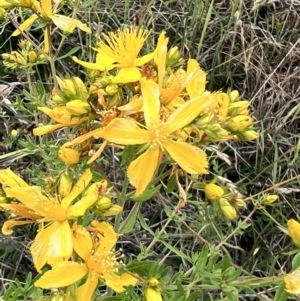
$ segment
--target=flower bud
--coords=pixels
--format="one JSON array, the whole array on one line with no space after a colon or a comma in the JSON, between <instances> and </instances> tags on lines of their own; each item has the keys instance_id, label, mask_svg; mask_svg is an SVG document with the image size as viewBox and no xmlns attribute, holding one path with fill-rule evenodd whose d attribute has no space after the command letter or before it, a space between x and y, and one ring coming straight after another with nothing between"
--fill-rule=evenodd
<instances>
[{"instance_id":1,"label":"flower bud","mask_svg":"<svg viewBox=\"0 0 300 301\"><path fill-rule=\"evenodd\" d=\"M180 61L182 61L182 55L180 51L176 45L175 47L173 47L168 51L166 59L166 64L167 66L173 68L171 67L177 66Z\"/></svg>"},{"instance_id":2,"label":"flower bud","mask_svg":"<svg viewBox=\"0 0 300 301\"><path fill-rule=\"evenodd\" d=\"M72 98L76 97L76 89L74 84L72 80L70 79L64 79L59 81L59 84L62 91L66 96L72 99Z\"/></svg>"},{"instance_id":3,"label":"flower bud","mask_svg":"<svg viewBox=\"0 0 300 301\"><path fill-rule=\"evenodd\" d=\"M241 138L245 141L251 141L257 139L259 136L257 132L253 130L246 130L248 131L243 131L239 133L240 138Z\"/></svg>"},{"instance_id":4,"label":"flower bud","mask_svg":"<svg viewBox=\"0 0 300 301\"><path fill-rule=\"evenodd\" d=\"M111 96L116 94L117 93L119 89L117 84L112 84L114 83L107 85L105 89L105 93L106 91L107 95L111 95Z\"/></svg>"},{"instance_id":5,"label":"flower bud","mask_svg":"<svg viewBox=\"0 0 300 301\"><path fill-rule=\"evenodd\" d=\"M5 0L2 0L0 3L0 8L5 9L13 8L15 6L14 4L9 2Z\"/></svg>"},{"instance_id":6,"label":"flower bud","mask_svg":"<svg viewBox=\"0 0 300 301\"><path fill-rule=\"evenodd\" d=\"M235 131L242 131L248 127L249 126L253 124L253 120L250 116L244 115L239 115L235 117L234 117L229 120L229 122L228 126L230 130Z\"/></svg>"},{"instance_id":7,"label":"flower bud","mask_svg":"<svg viewBox=\"0 0 300 301\"><path fill-rule=\"evenodd\" d=\"M246 202L242 199L236 199L234 202L235 206L238 207L246 207Z\"/></svg>"},{"instance_id":8,"label":"flower bud","mask_svg":"<svg viewBox=\"0 0 300 301\"><path fill-rule=\"evenodd\" d=\"M227 218L231 220L235 218L236 218L237 214L236 209L231 205L227 199L223 198L222 197L219 201L220 208L222 212Z\"/></svg>"},{"instance_id":9,"label":"flower bud","mask_svg":"<svg viewBox=\"0 0 300 301\"><path fill-rule=\"evenodd\" d=\"M72 115L77 116L88 114L90 110L90 106L86 101L78 100L73 100L66 103L66 108Z\"/></svg>"},{"instance_id":10,"label":"flower bud","mask_svg":"<svg viewBox=\"0 0 300 301\"><path fill-rule=\"evenodd\" d=\"M271 204L277 200L278 198L278 196L276 195L266 195L263 200L262 203L263 205L267 205Z\"/></svg>"},{"instance_id":11,"label":"flower bud","mask_svg":"<svg viewBox=\"0 0 300 301\"><path fill-rule=\"evenodd\" d=\"M16 137L18 134L17 130L13 129L11 132L11 136L14 137Z\"/></svg>"},{"instance_id":12,"label":"flower bud","mask_svg":"<svg viewBox=\"0 0 300 301\"><path fill-rule=\"evenodd\" d=\"M160 281L156 278L152 278L154 277L150 278L148 282L149 286L154 287L158 286L159 282Z\"/></svg>"},{"instance_id":13,"label":"flower bud","mask_svg":"<svg viewBox=\"0 0 300 301\"><path fill-rule=\"evenodd\" d=\"M79 153L75 149L67 148L60 148L59 152L58 153L60 159L65 163L69 165L76 164L79 162L80 157Z\"/></svg>"},{"instance_id":14,"label":"flower bud","mask_svg":"<svg viewBox=\"0 0 300 301\"><path fill-rule=\"evenodd\" d=\"M42 62L47 60L47 57L43 54L39 54L37 58L37 61L41 61Z\"/></svg>"},{"instance_id":15,"label":"flower bud","mask_svg":"<svg viewBox=\"0 0 300 301\"><path fill-rule=\"evenodd\" d=\"M99 84L101 88L104 88L111 83L112 80L111 77L107 76L105 76L101 78L98 80L97 79L97 84Z\"/></svg>"},{"instance_id":16,"label":"flower bud","mask_svg":"<svg viewBox=\"0 0 300 301\"><path fill-rule=\"evenodd\" d=\"M293 242L296 247L300 248L300 223L299 223L293 219L290 219L287 223L288 230L288 234L291 238Z\"/></svg>"},{"instance_id":17,"label":"flower bud","mask_svg":"<svg viewBox=\"0 0 300 301\"><path fill-rule=\"evenodd\" d=\"M28 58L30 63L35 63L37 60L37 55L35 51L30 51L28 54Z\"/></svg>"},{"instance_id":18,"label":"flower bud","mask_svg":"<svg viewBox=\"0 0 300 301\"><path fill-rule=\"evenodd\" d=\"M75 87L76 89L77 95L82 96L84 100L88 98L88 92L86 87L82 80L78 77L73 77L72 79Z\"/></svg>"},{"instance_id":19,"label":"flower bud","mask_svg":"<svg viewBox=\"0 0 300 301\"><path fill-rule=\"evenodd\" d=\"M95 205L98 210L103 211L104 211L112 207L113 205L110 199L106 197L103 197L101 198L97 201Z\"/></svg>"},{"instance_id":20,"label":"flower bud","mask_svg":"<svg viewBox=\"0 0 300 301\"><path fill-rule=\"evenodd\" d=\"M147 287L144 293L146 301L162 301L162 297L160 292L157 290L151 287Z\"/></svg>"},{"instance_id":21,"label":"flower bud","mask_svg":"<svg viewBox=\"0 0 300 301\"><path fill-rule=\"evenodd\" d=\"M221 198L224 194L224 190L219 186L215 184L211 183L205 185L204 190L206 197L211 200L217 200Z\"/></svg>"},{"instance_id":22,"label":"flower bud","mask_svg":"<svg viewBox=\"0 0 300 301\"><path fill-rule=\"evenodd\" d=\"M228 111L229 115L248 115L248 110L249 102L247 101L239 101L232 103L229 105L229 109Z\"/></svg>"},{"instance_id":23,"label":"flower bud","mask_svg":"<svg viewBox=\"0 0 300 301\"><path fill-rule=\"evenodd\" d=\"M232 90L234 91L231 91L229 95L231 102L234 102L240 100L239 92L236 90Z\"/></svg>"},{"instance_id":24,"label":"flower bud","mask_svg":"<svg viewBox=\"0 0 300 301\"><path fill-rule=\"evenodd\" d=\"M114 216L117 215L123 211L123 208L121 206L114 204L113 203L112 207L111 207L103 212L102 215L106 217L110 216Z\"/></svg>"},{"instance_id":25,"label":"flower bud","mask_svg":"<svg viewBox=\"0 0 300 301\"><path fill-rule=\"evenodd\" d=\"M58 190L59 194L62 198L68 195L72 189L73 185L72 177L70 173L68 172L64 172L60 178Z\"/></svg>"}]
</instances>

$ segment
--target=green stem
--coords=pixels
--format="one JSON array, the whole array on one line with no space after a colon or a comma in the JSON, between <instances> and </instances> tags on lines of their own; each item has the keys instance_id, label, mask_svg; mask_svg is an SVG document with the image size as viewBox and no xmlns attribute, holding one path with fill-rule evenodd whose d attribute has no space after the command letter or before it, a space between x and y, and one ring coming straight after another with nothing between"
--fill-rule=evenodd
<instances>
[{"instance_id":1,"label":"green stem","mask_svg":"<svg viewBox=\"0 0 300 301\"><path fill-rule=\"evenodd\" d=\"M48 59L50 64L51 72L53 79L54 86L55 90L58 90L58 84L56 79L56 75L55 60L52 54L52 50L51 35L51 25L52 24L48 23L45 30L47 31L48 38L49 50Z\"/></svg>"},{"instance_id":2,"label":"green stem","mask_svg":"<svg viewBox=\"0 0 300 301\"><path fill-rule=\"evenodd\" d=\"M127 176L125 176L123 184L121 193L118 198L119 200L118 205L124 208L125 203L127 198L126 193L127 195L127 190L129 182ZM115 231L118 232L119 232L120 225L121 223L122 213L121 213L117 215L115 221Z\"/></svg>"}]
</instances>

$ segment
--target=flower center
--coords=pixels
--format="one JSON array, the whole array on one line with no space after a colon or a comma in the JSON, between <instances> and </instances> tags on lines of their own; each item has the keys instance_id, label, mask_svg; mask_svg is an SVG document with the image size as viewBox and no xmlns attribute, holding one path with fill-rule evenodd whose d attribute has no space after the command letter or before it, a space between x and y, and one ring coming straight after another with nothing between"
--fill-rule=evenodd
<instances>
[{"instance_id":1,"label":"flower center","mask_svg":"<svg viewBox=\"0 0 300 301\"><path fill-rule=\"evenodd\" d=\"M109 275L118 272L118 266L123 263L119 261L117 261L124 257L121 251L110 250L112 251L102 252L104 253L95 252L91 255L87 263L87 265L90 271L95 273L96 276L100 278L104 278Z\"/></svg>"},{"instance_id":2,"label":"flower center","mask_svg":"<svg viewBox=\"0 0 300 301\"><path fill-rule=\"evenodd\" d=\"M152 147L162 146L162 145L166 140L168 136L167 127L165 123L160 121L153 121L148 127L148 129L151 141L152 141L151 146Z\"/></svg>"}]
</instances>

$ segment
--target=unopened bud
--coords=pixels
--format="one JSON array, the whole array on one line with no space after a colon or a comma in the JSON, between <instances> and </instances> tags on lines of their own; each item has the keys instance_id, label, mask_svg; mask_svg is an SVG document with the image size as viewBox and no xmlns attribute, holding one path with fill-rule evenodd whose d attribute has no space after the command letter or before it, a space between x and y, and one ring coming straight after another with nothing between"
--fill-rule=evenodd
<instances>
[{"instance_id":1,"label":"unopened bud","mask_svg":"<svg viewBox=\"0 0 300 301\"><path fill-rule=\"evenodd\" d=\"M236 218L237 214L236 209L231 205L227 199L223 198L222 197L219 201L220 208L222 212L227 218L231 220L235 218Z\"/></svg>"},{"instance_id":2,"label":"unopened bud","mask_svg":"<svg viewBox=\"0 0 300 301\"><path fill-rule=\"evenodd\" d=\"M253 120L250 116L244 115L238 115L238 116L231 118L228 125L229 129L233 131L242 131L248 127L249 126L253 124Z\"/></svg>"},{"instance_id":3,"label":"unopened bud","mask_svg":"<svg viewBox=\"0 0 300 301\"><path fill-rule=\"evenodd\" d=\"M64 172L60 178L58 190L60 196L63 197L67 196L70 192L72 190L73 184L72 177L70 173L68 172Z\"/></svg>"},{"instance_id":4,"label":"unopened bud","mask_svg":"<svg viewBox=\"0 0 300 301\"><path fill-rule=\"evenodd\" d=\"M109 96L115 95L118 91L119 89L117 84L110 84L106 86L105 91L108 94L106 95L111 95Z\"/></svg>"},{"instance_id":5,"label":"unopened bud","mask_svg":"<svg viewBox=\"0 0 300 301\"><path fill-rule=\"evenodd\" d=\"M60 159L65 163L69 165L76 164L79 162L80 157L79 153L75 149L67 148L61 148L58 153Z\"/></svg>"},{"instance_id":6,"label":"unopened bud","mask_svg":"<svg viewBox=\"0 0 300 301\"><path fill-rule=\"evenodd\" d=\"M182 55L180 51L176 45L175 47L173 47L168 51L166 59L166 63L168 67L173 67L177 65L178 65L179 62L182 61Z\"/></svg>"},{"instance_id":7,"label":"unopened bud","mask_svg":"<svg viewBox=\"0 0 300 301\"><path fill-rule=\"evenodd\" d=\"M113 205L110 199L106 197L103 197L99 199L96 203L96 208L101 211L103 211L107 210L113 206Z\"/></svg>"},{"instance_id":8,"label":"unopened bud","mask_svg":"<svg viewBox=\"0 0 300 301\"><path fill-rule=\"evenodd\" d=\"M224 194L224 190L219 186L215 184L211 183L205 185L204 190L206 197L211 200L217 200L221 198Z\"/></svg>"},{"instance_id":9,"label":"unopened bud","mask_svg":"<svg viewBox=\"0 0 300 301\"><path fill-rule=\"evenodd\" d=\"M35 51L30 51L28 54L28 58L30 63L35 63L37 60L37 55Z\"/></svg>"},{"instance_id":10,"label":"unopened bud","mask_svg":"<svg viewBox=\"0 0 300 301\"><path fill-rule=\"evenodd\" d=\"M104 88L112 82L112 81L111 77L106 76L104 77L100 78L102 79L97 80L97 84L99 84L101 88Z\"/></svg>"},{"instance_id":11,"label":"unopened bud","mask_svg":"<svg viewBox=\"0 0 300 301\"><path fill-rule=\"evenodd\" d=\"M47 60L47 57L43 54L39 54L37 58L37 61L41 61L42 62Z\"/></svg>"},{"instance_id":12,"label":"unopened bud","mask_svg":"<svg viewBox=\"0 0 300 301\"><path fill-rule=\"evenodd\" d=\"M260 136L259 135L256 131L252 130L246 130L248 131L243 131L239 133L240 138L242 138L242 140L247 141L251 141L256 139Z\"/></svg>"},{"instance_id":13,"label":"unopened bud","mask_svg":"<svg viewBox=\"0 0 300 301\"><path fill-rule=\"evenodd\" d=\"M271 204L276 201L278 200L278 196L276 195L269 195L265 196L262 202L263 205L267 205Z\"/></svg>"}]
</instances>

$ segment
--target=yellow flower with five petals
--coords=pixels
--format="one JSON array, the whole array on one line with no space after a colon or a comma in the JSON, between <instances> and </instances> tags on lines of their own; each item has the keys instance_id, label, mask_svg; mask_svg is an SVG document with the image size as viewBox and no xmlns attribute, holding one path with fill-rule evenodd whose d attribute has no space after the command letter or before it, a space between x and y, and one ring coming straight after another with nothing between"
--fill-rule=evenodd
<instances>
[{"instance_id":1,"label":"yellow flower with five petals","mask_svg":"<svg viewBox=\"0 0 300 301\"><path fill-rule=\"evenodd\" d=\"M124 257L120 252L113 249L117 241L117 235L110 224L106 222L93 221L91 229L93 232L93 239L87 229L81 226L74 225L73 230L73 236L74 250L84 261L84 263L72 262L62 262L54 265L52 269L44 274L40 279L35 282L35 286L43 288L54 288L67 286L76 282L86 276L87 276L85 283L76 289L76 294L77 300L86 301L90 301L94 292L97 287L99 279L116 292L122 292L125 290L124 286L135 285L138 279L132 275L125 272L120 275L118 269L121 264L118 260Z\"/></svg>"},{"instance_id":2,"label":"yellow flower with five petals","mask_svg":"<svg viewBox=\"0 0 300 301\"><path fill-rule=\"evenodd\" d=\"M208 165L206 155L204 151L188 143L174 139L173 133L182 128L190 124L213 100L208 92L204 94L186 102L177 109L164 121L160 119L160 113L159 86L154 82L143 78L140 80L143 99L145 125L145 129L138 126L137 122L133 120L125 118L116 118L99 133L99 136L109 141L123 145L136 145L147 144L149 148L129 165L127 173L130 182L136 189L135 197L140 195L146 188L150 182L159 164L163 152L166 151L171 157L182 169L191 174L206 174Z\"/></svg>"},{"instance_id":3,"label":"yellow flower with five petals","mask_svg":"<svg viewBox=\"0 0 300 301\"><path fill-rule=\"evenodd\" d=\"M92 63L79 60L77 57L73 57L73 60L83 66L89 69L104 71L108 71L117 68L121 68L117 75L113 80L114 83L129 83L138 81L141 77L141 73L138 68L153 59L155 52L139 57L138 56L143 46L145 41L149 34L147 30L134 27L129 27L119 31L116 33L111 32L107 35L103 35L105 41L100 41L98 48L94 49L99 52L96 57L96 63Z\"/></svg>"},{"instance_id":4,"label":"yellow flower with five petals","mask_svg":"<svg viewBox=\"0 0 300 301\"><path fill-rule=\"evenodd\" d=\"M71 257L73 250L72 233L69 221L70 220L83 215L87 209L97 201L98 195L93 196L89 195L83 197L78 201L72 204L77 197L87 186L91 180L92 176L91 172L88 168L84 173L79 180L73 187L69 194L60 201L59 196L51 197L45 194L39 186L22 186L18 185L14 186L4 184L8 182L3 180L4 176L0 176L0 182L7 197L13 198L17 199L20 203L0 204L0 209L10 211L15 217L3 223L2 233L9 236L12 232L11 227L18 225L32 223L39 223L40 229L33 243L30 248L35 266L39 273L46 263L53 264L62 260L67 260ZM0 175L6 173L2 169ZM21 179L17 181L23 184ZM15 174L13 178L18 177Z\"/></svg>"}]
</instances>

